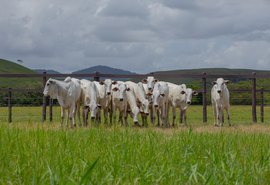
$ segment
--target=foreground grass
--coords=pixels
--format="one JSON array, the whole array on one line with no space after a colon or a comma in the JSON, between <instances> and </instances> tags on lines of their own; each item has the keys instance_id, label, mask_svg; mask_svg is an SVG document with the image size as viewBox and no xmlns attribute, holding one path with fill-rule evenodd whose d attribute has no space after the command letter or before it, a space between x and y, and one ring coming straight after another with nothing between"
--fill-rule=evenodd
<instances>
[{"instance_id":1,"label":"foreground grass","mask_svg":"<svg viewBox=\"0 0 270 185\"><path fill-rule=\"evenodd\" d=\"M270 180L270 131L270 127L259 125L216 128L211 125L186 127L174 129L142 128L122 128L117 126L109 128L82 128L70 129L62 128L57 125L29 123L20 122L15 124L2 123L0 127L0 184L7 184L268 184Z\"/></svg>"}]
</instances>

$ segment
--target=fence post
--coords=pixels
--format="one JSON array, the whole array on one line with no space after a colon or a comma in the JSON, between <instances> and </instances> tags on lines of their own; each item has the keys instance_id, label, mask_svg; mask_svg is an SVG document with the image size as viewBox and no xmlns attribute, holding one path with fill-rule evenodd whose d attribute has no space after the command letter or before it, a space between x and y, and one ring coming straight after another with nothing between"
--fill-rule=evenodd
<instances>
[{"instance_id":1,"label":"fence post","mask_svg":"<svg viewBox=\"0 0 270 185\"><path fill-rule=\"evenodd\" d=\"M12 95L12 90L13 89L9 88L8 93L8 122L11 123L12 121L12 105L11 101Z\"/></svg>"},{"instance_id":2,"label":"fence post","mask_svg":"<svg viewBox=\"0 0 270 185\"><path fill-rule=\"evenodd\" d=\"M101 73L97 72L96 72L94 77L94 81L98 81L98 83L100 79L99 74Z\"/></svg>"},{"instance_id":3,"label":"fence post","mask_svg":"<svg viewBox=\"0 0 270 185\"><path fill-rule=\"evenodd\" d=\"M46 101L47 97L43 96L43 100L42 113L42 121L43 123L46 119ZM46 72L43 72L43 89L45 87L47 79L47 77L46 74L47 76Z\"/></svg>"},{"instance_id":4,"label":"fence post","mask_svg":"<svg viewBox=\"0 0 270 185\"><path fill-rule=\"evenodd\" d=\"M206 86L206 74L204 71L202 79L203 87L203 93L202 91L203 99L203 123L206 123L207 121L207 100L206 95L207 91Z\"/></svg>"},{"instance_id":5,"label":"fence post","mask_svg":"<svg viewBox=\"0 0 270 185\"><path fill-rule=\"evenodd\" d=\"M256 74L254 71L252 74L253 78L252 76L252 114L253 122L256 123L257 123L256 107Z\"/></svg>"},{"instance_id":6,"label":"fence post","mask_svg":"<svg viewBox=\"0 0 270 185\"><path fill-rule=\"evenodd\" d=\"M260 107L260 111L261 123L265 122L264 121L264 90L262 87L260 91L261 97Z\"/></svg>"},{"instance_id":7,"label":"fence post","mask_svg":"<svg viewBox=\"0 0 270 185\"><path fill-rule=\"evenodd\" d=\"M52 122L53 118L53 100L51 97L49 100L49 104L50 110L49 108L50 112L50 122Z\"/></svg>"}]
</instances>

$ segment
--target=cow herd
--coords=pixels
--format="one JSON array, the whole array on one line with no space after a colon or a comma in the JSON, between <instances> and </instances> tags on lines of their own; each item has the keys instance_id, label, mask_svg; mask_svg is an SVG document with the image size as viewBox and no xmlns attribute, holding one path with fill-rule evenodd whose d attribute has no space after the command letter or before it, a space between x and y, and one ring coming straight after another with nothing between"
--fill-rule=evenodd
<instances>
[{"instance_id":1,"label":"cow herd","mask_svg":"<svg viewBox=\"0 0 270 185\"><path fill-rule=\"evenodd\" d=\"M82 115L84 127L88 125L88 119L90 114L91 121L97 124L101 124L101 112L103 112L104 122L106 124L116 123L117 116L118 114L118 122L122 125L128 125L127 118L130 115L135 126L147 126L149 117L152 124L161 127L166 127L175 126L176 113L176 109L180 108L180 122L187 124L186 116L187 108L191 103L193 95L199 94L184 84L178 85L170 82L160 81L152 76L150 76L138 83L130 81L115 81L108 79L99 82L95 81L91 81L84 79L80 80L75 78L68 77L63 81L50 78L46 83L43 92L44 96L49 96L53 99L57 99L61 107L61 125L63 125L66 109L67 111L66 125L70 119L70 127L76 126L75 120L75 116L77 113L79 123L81 126L80 109L83 106ZM226 109L229 125L230 123L230 114L229 110L230 106L229 101L229 92L226 84L229 82L219 77L213 84L211 92L211 100L214 112L214 124L221 127L224 121L223 110ZM169 121L169 111L172 107L172 122ZM139 116L141 116L142 123L139 123Z\"/></svg>"}]
</instances>

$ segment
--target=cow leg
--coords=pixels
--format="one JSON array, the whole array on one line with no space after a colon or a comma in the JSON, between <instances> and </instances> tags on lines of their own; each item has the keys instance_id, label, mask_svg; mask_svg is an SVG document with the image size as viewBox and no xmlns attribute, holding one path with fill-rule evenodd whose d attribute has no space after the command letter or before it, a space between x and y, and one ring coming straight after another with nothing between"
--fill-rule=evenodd
<instances>
[{"instance_id":1,"label":"cow leg","mask_svg":"<svg viewBox=\"0 0 270 185\"><path fill-rule=\"evenodd\" d=\"M184 120L184 124L187 126L186 113L186 109L181 111L182 112L182 116Z\"/></svg>"},{"instance_id":2,"label":"cow leg","mask_svg":"<svg viewBox=\"0 0 270 185\"><path fill-rule=\"evenodd\" d=\"M150 114L151 124L154 125L155 125L155 121L153 108L150 109Z\"/></svg>"},{"instance_id":3,"label":"cow leg","mask_svg":"<svg viewBox=\"0 0 270 185\"><path fill-rule=\"evenodd\" d=\"M65 111L63 107L61 107L61 126L63 126L64 119L65 113Z\"/></svg>"},{"instance_id":4,"label":"cow leg","mask_svg":"<svg viewBox=\"0 0 270 185\"><path fill-rule=\"evenodd\" d=\"M108 120L107 122L108 118L108 109L106 109L108 108L104 109L103 113L104 117L104 124L106 124L107 126Z\"/></svg>"},{"instance_id":5,"label":"cow leg","mask_svg":"<svg viewBox=\"0 0 270 185\"><path fill-rule=\"evenodd\" d=\"M183 109L182 111L180 107L180 122L182 125L183 121Z\"/></svg>"},{"instance_id":6,"label":"cow leg","mask_svg":"<svg viewBox=\"0 0 270 185\"><path fill-rule=\"evenodd\" d=\"M77 111L78 117L79 125L82 126L80 114L80 102L77 102L76 108L77 106Z\"/></svg>"},{"instance_id":7,"label":"cow leg","mask_svg":"<svg viewBox=\"0 0 270 185\"><path fill-rule=\"evenodd\" d=\"M83 109L82 117L83 117L84 126L88 126L88 114L89 110L87 106L84 106Z\"/></svg>"},{"instance_id":8,"label":"cow leg","mask_svg":"<svg viewBox=\"0 0 270 185\"><path fill-rule=\"evenodd\" d=\"M172 124L173 128L175 126L176 114L176 108L173 104L172 109L172 115L173 119ZM169 111L169 110L168 109L168 111Z\"/></svg>"},{"instance_id":9,"label":"cow leg","mask_svg":"<svg viewBox=\"0 0 270 185\"><path fill-rule=\"evenodd\" d=\"M220 110L221 121L220 119L221 125L222 126L223 126L224 120L224 109L222 107Z\"/></svg>"},{"instance_id":10,"label":"cow leg","mask_svg":"<svg viewBox=\"0 0 270 185\"><path fill-rule=\"evenodd\" d=\"M218 113L217 115L218 106L217 108L214 104L213 106L214 118L214 126L217 126Z\"/></svg>"},{"instance_id":11,"label":"cow leg","mask_svg":"<svg viewBox=\"0 0 270 185\"><path fill-rule=\"evenodd\" d=\"M230 111L228 107L226 108L227 118L229 126L231 126L230 119Z\"/></svg>"}]
</instances>

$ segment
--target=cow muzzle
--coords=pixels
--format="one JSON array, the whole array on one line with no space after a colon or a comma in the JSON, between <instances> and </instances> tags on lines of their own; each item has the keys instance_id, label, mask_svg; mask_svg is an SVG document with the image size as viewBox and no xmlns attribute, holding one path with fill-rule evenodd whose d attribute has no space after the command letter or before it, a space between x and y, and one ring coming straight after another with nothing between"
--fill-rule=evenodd
<instances>
[{"instance_id":1,"label":"cow muzzle","mask_svg":"<svg viewBox=\"0 0 270 185\"><path fill-rule=\"evenodd\" d=\"M107 95L111 95L111 92L107 92Z\"/></svg>"},{"instance_id":2,"label":"cow muzzle","mask_svg":"<svg viewBox=\"0 0 270 185\"><path fill-rule=\"evenodd\" d=\"M221 92L221 90L216 90L218 91L216 92L220 94Z\"/></svg>"},{"instance_id":3,"label":"cow muzzle","mask_svg":"<svg viewBox=\"0 0 270 185\"><path fill-rule=\"evenodd\" d=\"M123 98L118 99L122 102L123 100Z\"/></svg>"}]
</instances>

